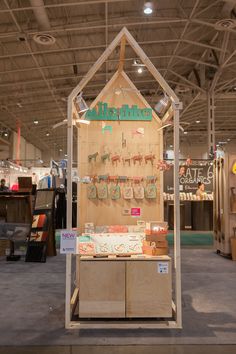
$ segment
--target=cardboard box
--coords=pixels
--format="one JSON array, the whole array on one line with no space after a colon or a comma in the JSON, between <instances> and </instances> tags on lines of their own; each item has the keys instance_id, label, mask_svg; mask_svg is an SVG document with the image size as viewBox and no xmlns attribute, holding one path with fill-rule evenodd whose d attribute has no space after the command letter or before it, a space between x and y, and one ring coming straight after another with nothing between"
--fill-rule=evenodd
<instances>
[{"instance_id":1,"label":"cardboard box","mask_svg":"<svg viewBox=\"0 0 236 354\"><path fill-rule=\"evenodd\" d=\"M168 247L168 241L167 240L159 241L160 240L150 243L153 244L154 243L156 248L161 247L161 248L164 247Z\"/></svg>"},{"instance_id":2,"label":"cardboard box","mask_svg":"<svg viewBox=\"0 0 236 354\"><path fill-rule=\"evenodd\" d=\"M168 255L169 251L168 247L157 247L159 248L155 248L155 253L153 254L157 256L162 255Z\"/></svg>"},{"instance_id":3,"label":"cardboard box","mask_svg":"<svg viewBox=\"0 0 236 354\"><path fill-rule=\"evenodd\" d=\"M146 241L152 242L165 241L166 241L166 239L167 235L165 234L161 234L159 235L146 235Z\"/></svg>"},{"instance_id":4,"label":"cardboard box","mask_svg":"<svg viewBox=\"0 0 236 354\"><path fill-rule=\"evenodd\" d=\"M168 255L169 251L168 247L158 247L158 248L151 246L143 246L142 251L143 249L143 254L151 255L151 256Z\"/></svg>"},{"instance_id":5,"label":"cardboard box","mask_svg":"<svg viewBox=\"0 0 236 354\"><path fill-rule=\"evenodd\" d=\"M151 222L146 222L146 230L157 231L159 231L161 229L167 230L168 228L168 224L167 222L155 221L149 221Z\"/></svg>"},{"instance_id":6,"label":"cardboard box","mask_svg":"<svg viewBox=\"0 0 236 354\"><path fill-rule=\"evenodd\" d=\"M146 235L167 235L167 230L162 230L158 231L148 230L146 229L145 231Z\"/></svg>"},{"instance_id":7,"label":"cardboard box","mask_svg":"<svg viewBox=\"0 0 236 354\"><path fill-rule=\"evenodd\" d=\"M167 241L165 242L163 241L157 246L155 243L147 241L143 241L143 244L142 249L144 254L155 256L160 255L168 255L169 251L168 247L168 243Z\"/></svg>"},{"instance_id":8,"label":"cardboard box","mask_svg":"<svg viewBox=\"0 0 236 354\"><path fill-rule=\"evenodd\" d=\"M143 244L142 248L143 254L151 255L152 256L154 252L154 247L149 244L150 245L146 244Z\"/></svg>"}]
</instances>

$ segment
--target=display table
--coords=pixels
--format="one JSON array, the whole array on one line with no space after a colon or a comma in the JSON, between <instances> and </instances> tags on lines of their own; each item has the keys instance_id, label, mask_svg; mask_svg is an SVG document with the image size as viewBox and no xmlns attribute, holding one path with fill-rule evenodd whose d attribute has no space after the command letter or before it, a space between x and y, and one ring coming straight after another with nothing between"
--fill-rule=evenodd
<instances>
[{"instance_id":1,"label":"display table","mask_svg":"<svg viewBox=\"0 0 236 354\"><path fill-rule=\"evenodd\" d=\"M100 258L81 256L79 264L79 318L168 318L172 316L172 293L171 258L168 256L144 256L119 257L113 256L106 258Z\"/></svg>"}]
</instances>

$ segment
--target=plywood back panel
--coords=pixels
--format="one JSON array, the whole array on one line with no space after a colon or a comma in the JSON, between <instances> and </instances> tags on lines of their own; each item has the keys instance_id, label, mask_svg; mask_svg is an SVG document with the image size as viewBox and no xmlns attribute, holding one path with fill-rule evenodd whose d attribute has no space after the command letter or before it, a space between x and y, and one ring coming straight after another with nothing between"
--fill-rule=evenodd
<instances>
[{"instance_id":1,"label":"plywood back panel","mask_svg":"<svg viewBox=\"0 0 236 354\"><path fill-rule=\"evenodd\" d=\"M151 122L141 121L112 121L100 122L94 121L88 126L82 125L78 130L78 173L80 177L88 175L103 175L108 174L112 176L145 177L154 175L158 176L156 184L158 192L156 200L124 200L122 196L119 200L111 200L110 197L105 200L89 200L87 197L87 185L80 184L78 199L78 219L82 231L85 222L92 222L96 225L127 224L135 224L137 220L132 217L123 215L124 208L141 207L141 215L139 219L144 220L162 220L163 216L162 190L163 186L162 179L162 173L156 167L157 161L162 158L162 130L158 131L160 124L154 113L153 118ZM149 107L145 101L137 93L132 83L132 87L128 79L122 74L116 74L116 78L109 85L104 88L103 93L98 100L109 104L107 106L120 108L123 104L136 105L140 108L145 108ZM144 158L141 164L131 161L131 165L122 162L122 157L138 155L139 153L142 155L154 154L156 158L153 165L149 161L145 164ZM109 152L111 157L116 154L121 156L121 161L113 164L111 159L102 163L101 156ZM91 155L98 152L97 160L88 161L88 155ZM138 128L144 128L144 135L136 133ZM121 194L124 185L128 185L128 183L119 183L121 190ZM109 130L103 131L104 124L110 127ZM142 182L144 188L147 182ZM108 183L108 190L112 184Z\"/></svg>"}]
</instances>

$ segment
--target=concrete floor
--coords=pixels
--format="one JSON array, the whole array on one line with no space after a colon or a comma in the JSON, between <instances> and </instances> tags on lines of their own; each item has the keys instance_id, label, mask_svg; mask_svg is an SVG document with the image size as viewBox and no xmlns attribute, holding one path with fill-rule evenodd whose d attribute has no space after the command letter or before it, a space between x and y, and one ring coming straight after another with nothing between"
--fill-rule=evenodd
<instances>
[{"instance_id":1,"label":"concrete floor","mask_svg":"<svg viewBox=\"0 0 236 354\"><path fill-rule=\"evenodd\" d=\"M220 353L224 351L224 354L236 353L236 310L236 262L218 256L210 249L195 249L187 248L182 250L183 321L183 330L83 330L73 330L69 331L64 329L64 294L65 272L65 257L61 255L48 259L46 264L18 262L6 262L4 257L0 259L0 354L12 354L14 349L7 346L27 346L28 348L18 348L14 353L30 354L34 352L47 354L50 352L59 354L76 353L121 353L191 353ZM33 352L31 346L45 346L39 350L35 347ZM58 349L51 346L63 346ZM219 344L223 346L212 347ZM97 345L106 347L93 347ZM122 349L124 345L126 350Z\"/></svg>"}]
</instances>

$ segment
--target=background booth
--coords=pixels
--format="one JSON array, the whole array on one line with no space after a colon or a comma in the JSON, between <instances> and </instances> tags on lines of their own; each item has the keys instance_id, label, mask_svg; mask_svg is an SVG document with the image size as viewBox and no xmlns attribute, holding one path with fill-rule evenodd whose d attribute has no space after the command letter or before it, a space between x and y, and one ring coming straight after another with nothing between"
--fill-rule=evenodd
<instances>
[{"instance_id":1,"label":"background booth","mask_svg":"<svg viewBox=\"0 0 236 354\"><path fill-rule=\"evenodd\" d=\"M213 231L213 225L213 164L212 160L195 159L191 160L187 161L185 160L180 160L179 172L180 194L180 226L181 230L204 231ZM164 171L164 175L163 179L164 183L164 220L168 222L170 230L173 230L174 226L173 189L174 189L173 184L174 175L172 165L172 160L166 160L171 167L168 170ZM198 200L196 194L197 186L200 181L205 185L205 194L203 200Z\"/></svg>"}]
</instances>

